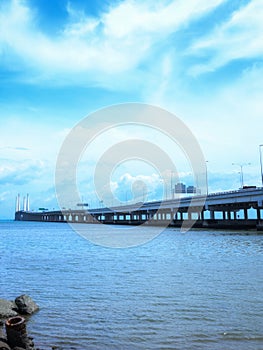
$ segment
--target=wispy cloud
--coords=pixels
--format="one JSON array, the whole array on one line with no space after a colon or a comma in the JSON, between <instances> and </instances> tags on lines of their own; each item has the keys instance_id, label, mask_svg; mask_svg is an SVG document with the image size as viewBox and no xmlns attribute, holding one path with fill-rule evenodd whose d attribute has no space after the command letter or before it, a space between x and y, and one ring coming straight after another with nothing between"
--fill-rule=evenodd
<instances>
[{"instance_id":1,"label":"wispy cloud","mask_svg":"<svg viewBox=\"0 0 263 350\"><path fill-rule=\"evenodd\" d=\"M204 63L194 65L190 70L190 74L197 75L206 72L213 71L218 68L223 66L234 60L245 59L249 59L263 56L263 43L261 34L263 31L263 3L260 1L251 1L245 6L233 13L229 20L220 25L217 26L213 32L208 34L206 37L199 39L194 43L189 51L190 54L198 55L202 57L206 56L207 58Z\"/></svg>"},{"instance_id":2,"label":"wispy cloud","mask_svg":"<svg viewBox=\"0 0 263 350\"><path fill-rule=\"evenodd\" d=\"M170 35L191 21L205 14L224 2L224 0L213 0L208 2L204 0L187 1L179 0L168 3L146 1L142 2L127 0L109 7L107 12L102 12L99 18L92 18L83 13L78 17L72 3L67 8L69 15L69 20L57 35L51 37L44 33L37 24L35 13L30 8L26 1L14 0L1 7L0 22L0 51L3 57L12 57L18 67L22 65L29 68L35 72L34 79L51 80L56 76L64 74L64 80L73 79L72 74L80 83L92 81L103 84L103 75L112 75L138 68L154 50L156 55L156 44L161 42ZM86 73L85 77L81 73Z\"/></svg>"},{"instance_id":3,"label":"wispy cloud","mask_svg":"<svg viewBox=\"0 0 263 350\"><path fill-rule=\"evenodd\" d=\"M44 172L45 166L42 161L34 161L26 160L22 162L7 160L9 159L0 159L0 186L7 185L14 185L12 186L20 185L24 185L29 183L33 180L39 179Z\"/></svg>"},{"instance_id":4,"label":"wispy cloud","mask_svg":"<svg viewBox=\"0 0 263 350\"><path fill-rule=\"evenodd\" d=\"M0 147L0 150L8 150L23 151L27 151L31 149L24 147L15 147L7 146L5 147Z\"/></svg>"},{"instance_id":5,"label":"wispy cloud","mask_svg":"<svg viewBox=\"0 0 263 350\"><path fill-rule=\"evenodd\" d=\"M0 98L1 109L0 168L0 192L12 205L17 192L28 191L37 201L54 200L53 178L57 154L67 133L78 120L97 108L110 104L124 102L128 100L157 104L181 117L198 139L208 162L209 183L212 190L235 188L239 185L239 174L234 172L232 162L251 162L253 166L248 167L245 174L249 184L260 184L258 146L262 144L263 46L261 38L263 11L262 2L257 0L230 1L224 0L170 0L164 1L140 0L107 1L101 6L96 6L96 12L87 12L80 10L75 1L64 2L65 9L52 12L55 24L47 17L48 9L43 1L38 3L27 0L0 0L0 51L1 73L4 83ZM79 164L78 173L80 180L84 182L85 195L93 193L92 172L101 154L114 143L133 137L141 138L159 145L166 153L175 158L179 170L186 173L179 178L191 185L191 178L187 173L189 164L179 157L175 147L159 136L150 131L141 132L137 131L114 130L112 134L98 137L83 156L84 164ZM141 166L136 168L123 168L124 177L118 176L112 180L112 188L124 201L131 196L130 187L133 182L137 183L138 193L142 193L140 180L145 180L154 196L155 187L161 194L161 187L150 171L144 173ZM6 202L0 209L0 213L5 211Z\"/></svg>"}]
</instances>

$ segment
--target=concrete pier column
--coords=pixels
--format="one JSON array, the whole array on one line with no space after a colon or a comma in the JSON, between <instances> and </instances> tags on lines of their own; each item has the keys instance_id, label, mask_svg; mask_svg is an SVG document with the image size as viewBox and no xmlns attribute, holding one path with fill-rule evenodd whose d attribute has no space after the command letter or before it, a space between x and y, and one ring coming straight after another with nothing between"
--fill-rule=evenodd
<instances>
[{"instance_id":1,"label":"concrete pier column","mask_svg":"<svg viewBox=\"0 0 263 350\"><path fill-rule=\"evenodd\" d=\"M223 216L223 220L226 220L226 213L223 209L222 214Z\"/></svg>"},{"instance_id":2,"label":"concrete pier column","mask_svg":"<svg viewBox=\"0 0 263 350\"><path fill-rule=\"evenodd\" d=\"M244 220L247 220L248 218L248 213L247 208L244 208Z\"/></svg>"},{"instance_id":3,"label":"concrete pier column","mask_svg":"<svg viewBox=\"0 0 263 350\"><path fill-rule=\"evenodd\" d=\"M105 217L105 221L110 222L114 221L113 220L112 215L110 214L106 214Z\"/></svg>"},{"instance_id":4,"label":"concrete pier column","mask_svg":"<svg viewBox=\"0 0 263 350\"><path fill-rule=\"evenodd\" d=\"M257 213L257 220L261 220L261 215L260 208L258 208L256 209Z\"/></svg>"},{"instance_id":5,"label":"concrete pier column","mask_svg":"<svg viewBox=\"0 0 263 350\"><path fill-rule=\"evenodd\" d=\"M236 211L232 212L234 213L234 220L238 219L237 218L237 212Z\"/></svg>"},{"instance_id":6,"label":"concrete pier column","mask_svg":"<svg viewBox=\"0 0 263 350\"><path fill-rule=\"evenodd\" d=\"M212 210L210 210L210 219L214 220L215 218L214 211Z\"/></svg>"},{"instance_id":7,"label":"concrete pier column","mask_svg":"<svg viewBox=\"0 0 263 350\"><path fill-rule=\"evenodd\" d=\"M200 217L200 220L204 221L204 210L203 210L199 213Z\"/></svg>"}]
</instances>

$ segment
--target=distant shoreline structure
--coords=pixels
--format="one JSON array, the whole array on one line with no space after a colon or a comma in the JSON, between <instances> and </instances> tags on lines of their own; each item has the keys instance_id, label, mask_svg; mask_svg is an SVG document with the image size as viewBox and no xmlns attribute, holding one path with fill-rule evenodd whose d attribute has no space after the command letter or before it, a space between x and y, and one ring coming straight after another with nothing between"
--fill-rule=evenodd
<instances>
[{"instance_id":1,"label":"distant shoreline structure","mask_svg":"<svg viewBox=\"0 0 263 350\"><path fill-rule=\"evenodd\" d=\"M208 196L198 195L169 200L140 203L109 208L105 207L101 208L84 210L84 209L71 210L71 209L49 211L42 207L43 211L35 212L28 210L16 210L15 215L15 221L22 221L59 222L90 224L99 223L111 225L142 225L171 227L198 228L240 229L250 229L263 230L263 220L261 211L263 210L263 188L258 188L254 186L248 186L239 190L209 194ZM255 218L249 218L248 212L252 208L255 214ZM220 213L220 219L215 215ZM29 196L27 200L29 204Z\"/></svg>"}]
</instances>

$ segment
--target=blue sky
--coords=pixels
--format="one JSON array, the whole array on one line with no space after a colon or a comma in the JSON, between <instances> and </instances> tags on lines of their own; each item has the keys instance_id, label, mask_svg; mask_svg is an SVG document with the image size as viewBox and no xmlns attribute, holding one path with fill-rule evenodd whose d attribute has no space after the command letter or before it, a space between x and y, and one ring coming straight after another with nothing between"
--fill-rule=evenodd
<instances>
[{"instance_id":1,"label":"blue sky","mask_svg":"<svg viewBox=\"0 0 263 350\"><path fill-rule=\"evenodd\" d=\"M154 1L144 0L136 1L30 0L0 0L0 118L1 122L0 153L0 218L13 218L15 195L30 193L31 207L57 207L54 189L54 177L56 158L65 137L72 127L90 113L108 105L129 102L143 102L159 106L175 114L185 122L199 142L208 166L209 191L236 189L240 186L239 167L231 164L252 163L244 167L244 180L247 185L260 185L259 144L263 144L263 40L263 2L256 0L252 1L194 0ZM116 192L124 194L127 182L144 178L152 184L151 191L157 196L158 189L154 184L155 175L145 168L142 174L134 165L134 172L125 169L122 177L119 171L113 182ZM182 180L191 184L188 169L181 168ZM95 206L97 199L85 194L85 200L93 201ZM92 192L91 186L87 182L86 190Z\"/></svg>"}]
</instances>

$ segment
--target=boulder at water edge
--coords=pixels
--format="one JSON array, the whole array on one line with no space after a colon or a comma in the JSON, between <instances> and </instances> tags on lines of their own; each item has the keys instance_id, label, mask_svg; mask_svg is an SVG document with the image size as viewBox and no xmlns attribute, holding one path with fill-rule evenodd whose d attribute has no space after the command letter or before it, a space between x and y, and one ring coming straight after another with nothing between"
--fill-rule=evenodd
<instances>
[{"instance_id":1,"label":"boulder at water edge","mask_svg":"<svg viewBox=\"0 0 263 350\"><path fill-rule=\"evenodd\" d=\"M19 315L20 314L26 315L30 315L37 311L39 308L38 306L33 300L30 296L26 295L21 295L15 299L15 303L17 307Z\"/></svg>"},{"instance_id":2,"label":"boulder at water edge","mask_svg":"<svg viewBox=\"0 0 263 350\"><path fill-rule=\"evenodd\" d=\"M0 340L0 350L11 350L11 349L7 343L3 341Z\"/></svg>"},{"instance_id":3,"label":"boulder at water edge","mask_svg":"<svg viewBox=\"0 0 263 350\"><path fill-rule=\"evenodd\" d=\"M17 307L15 303L13 301L3 300L5 299L0 299L0 319L5 319L10 317L17 316L18 313L16 311Z\"/></svg>"}]
</instances>

